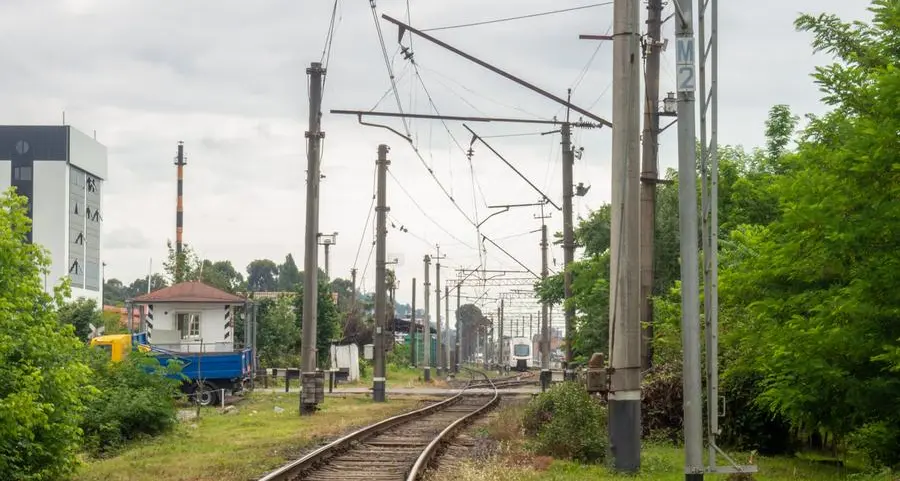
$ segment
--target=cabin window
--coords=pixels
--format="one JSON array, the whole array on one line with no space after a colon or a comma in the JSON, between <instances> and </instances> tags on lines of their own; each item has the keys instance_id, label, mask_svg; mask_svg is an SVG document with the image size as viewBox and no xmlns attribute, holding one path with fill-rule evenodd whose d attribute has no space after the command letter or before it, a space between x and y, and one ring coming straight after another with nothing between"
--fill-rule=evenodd
<instances>
[{"instance_id":1,"label":"cabin window","mask_svg":"<svg viewBox=\"0 0 900 481\"><path fill-rule=\"evenodd\" d=\"M177 328L181 335L182 339L199 336L200 324L200 317L199 313L177 313Z\"/></svg>"},{"instance_id":2,"label":"cabin window","mask_svg":"<svg viewBox=\"0 0 900 481\"><path fill-rule=\"evenodd\" d=\"M514 346L514 356L518 357L522 357L530 355L529 354L529 346L526 344L517 344L515 345Z\"/></svg>"}]
</instances>

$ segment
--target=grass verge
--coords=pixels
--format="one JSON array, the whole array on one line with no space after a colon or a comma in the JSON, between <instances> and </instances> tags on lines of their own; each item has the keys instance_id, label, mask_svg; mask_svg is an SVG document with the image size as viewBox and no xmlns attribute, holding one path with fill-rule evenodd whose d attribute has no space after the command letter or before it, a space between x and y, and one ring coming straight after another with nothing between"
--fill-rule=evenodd
<instances>
[{"instance_id":1,"label":"grass verge","mask_svg":"<svg viewBox=\"0 0 900 481\"><path fill-rule=\"evenodd\" d=\"M76 481L153 481L163 479L169 481L244 481L257 478L290 460L297 458L300 453L325 439L334 437L354 427L362 426L414 408L422 403L417 399L393 399L388 403L373 403L370 399L355 397L343 398L326 398L321 411L314 416L301 418L298 413L298 394L250 395L247 400L239 404L237 413L222 414L213 408L203 408L199 422L188 421L179 425L174 432L146 441L134 443L108 459L88 459L76 477ZM282 408L283 412L275 413L276 406Z\"/></svg>"},{"instance_id":2,"label":"grass verge","mask_svg":"<svg viewBox=\"0 0 900 481\"><path fill-rule=\"evenodd\" d=\"M487 459L467 461L447 470L438 470L429 481L612 481L616 480L649 481L680 481L684 479L683 469L684 455L682 448L667 445L645 444L643 449L641 474L634 476L616 474L603 465L587 465L535 455L527 450L525 440L522 435L521 418L524 409L522 405L513 405L501 409L488 425L479 429L476 435L494 440L493 452ZM856 469L832 466L801 457L753 457L760 470L752 479L758 481L797 481L801 480L818 481L893 481L897 478L887 474L865 474ZM728 475L706 475L707 480L728 480ZM735 459L740 462L749 459L748 454L735 454Z\"/></svg>"}]
</instances>

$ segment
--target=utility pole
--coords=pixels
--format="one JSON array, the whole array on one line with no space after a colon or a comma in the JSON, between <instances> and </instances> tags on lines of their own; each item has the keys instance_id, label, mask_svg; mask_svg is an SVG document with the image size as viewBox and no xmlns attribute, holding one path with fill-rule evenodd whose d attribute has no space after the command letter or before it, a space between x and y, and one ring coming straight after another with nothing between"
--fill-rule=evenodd
<instances>
[{"instance_id":1,"label":"utility pole","mask_svg":"<svg viewBox=\"0 0 900 481\"><path fill-rule=\"evenodd\" d=\"M460 348L460 338L461 334L460 327L460 313L461 285L459 282L456 287L456 318L455 327L456 331L455 342L455 356L454 373L458 375L461 360L460 355L461 355Z\"/></svg>"},{"instance_id":2,"label":"utility pole","mask_svg":"<svg viewBox=\"0 0 900 481\"><path fill-rule=\"evenodd\" d=\"M550 335L548 309L548 304L542 301L541 308L541 373L540 378L542 391L545 391L549 385L551 380L550 361ZM542 267L541 274L542 280L546 280L548 273L548 248L547 227L543 220L541 229L542 235L541 245L542 257Z\"/></svg>"},{"instance_id":3,"label":"utility pole","mask_svg":"<svg viewBox=\"0 0 900 481\"><path fill-rule=\"evenodd\" d=\"M431 358L431 343L430 320L430 276L429 269L431 260L430 256L426 254L424 258L424 306L423 333L423 362L424 378L425 382L430 382L431 378L430 366Z\"/></svg>"},{"instance_id":4,"label":"utility pole","mask_svg":"<svg viewBox=\"0 0 900 481\"><path fill-rule=\"evenodd\" d=\"M572 297L572 274L570 269L574 259L575 248L573 218L573 182L574 154L571 143L571 127L568 121L568 109L567 112L567 122L561 126L563 169L562 177L563 187L563 237L564 259L564 297L566 301ZM566 347L564 369L564 376L566 380L573 380L573 374L570 364L572 360L572 349L575 311L573 307L564 304L565 326L565 341Z\"/></svg>"},{"instance_id":5,"label":"utility pole","mask_svg":"<svg viewBox=\"0 0 900 481\"><path fill-rule=\"evenodd\" d=\"M507 364L503 356L504 350L504 318L505 312L504 299L501 298L501 302L499 312L499 330L498 351L499 361L502 371Z\"/></svg>"},{"instance_id":6,"label":"utility pole","mask_svg":"<svg viewBox=\"0 0 900 481\"><path fill-rule=\"evenodd\" d=\"M451 362L451 351L450 347L452 341L450 340L449 303L449 287L445 285L444 289L445 295L444 294L445 306L445 341L447 345L444 348L444 365L445 373L449 375L452 371Z\"/></svg>"},{"instance_id":7,"label":"utility pole","mask_svg":"<svg viewBox=\"0 0 900 481\"><path fill-rule=\"evenodd\" d=\"M303 304L301 358L302 382L300 405L300 415L308 415L314 413L317 409L316 389L317 365L316 347L317 335L318 263L316 235L318 231L320 164L320 143L324 135L320 128L321 116L322 82L325 71L320 62L313 62L307 72L309 76L309 131L305 132L308 140L308 150L307 183L304 278L304 299Z\"/></svg>"},{"instance_id":8,"label":"utility pole","mask_svg":"<svg viewBox=\"0 0 900 481\"><path fill-rule=\"evenodd\" d=\"M177 155L175 159L175 164L177 168L177 192L176 215L176 244L175 249L176 253L174 271L175 283L183 282L183 267L184 262L182 258L183 242L183 174L186 163L184 152L183 142L179 141L177 145Z\"/></svg>"},{"instance_id":9,"label":"utility pole","mask_svg":"<svg viewBox=\"0 0 900 481\"><path fill-rule=\"evenodd\" d=\"M317 233L317 240L320 239L318 244L324 246L324 264L325 268L324 270L327 278L330 280L330 272L329 265L330 253L329 251L331 246L336 244L336 237L339 233L335 232L331 234L327 234Z\"/></svg>"},{"instance_id":10,"label":"utility pole","mask_svg":"<svg viewBox=\"0 0 900 481\"><path fill-rule=\"evenodd\" d=\"M386 306L386 236L387 232L386 223L386 218L389 208L386 204L386 174L390 162L387 158L389 147L382 143L378 147L377 173L376 238L375 322L374 357L373 390L373 402L386 402L385 387L385 357L386 353L384 334L387 311Z\"/></svg>"},{"instance_id":11,"label":"utility pole","mask_svg":"<svg viewBox=\"0 0 900 481\"><path fill-rule=\"evenodd\" d=\"M612 181L610 323L612 344L610 391L608 397L610 446L614 459L614 469L620 472L635 473L640 469L641 403L640 368L641 364L640 285L639 243L640 165L639 137L640 129L640 94L639 0L614 0L613 96Z\"/></svg>"},{"instance_id":12,"label":"utility pole","mask_svg":"<svg viewBox=\"0 0 900 481\"><path fill-rule=\"evenodd\" d=\"M643 328L642 349L643 357L642 370L648 370L652 364L653 315L652 298L655 273L654 267L655 217L656 191L658 178L659 97L660 60L663 43L661 41L661 18L663 7L663 0L648 0L647 5L648 14L646 39L644 43L645 67L645 106L642 144L640 256L641 290L641 319Z\"/></svg>"},{"instance_id":13,"label":"utility pole","mask_svg":"<svg viewBox=\"0 0 900 481\"><path fill-rule=\"evenodd\" d=\"M411 314L409 327L411 363L414 368L418 364L417 360L416 337L417 330L418 330L416 322L416 279L412 278L412 289Z\"/></svg>"},{"instance_id":14,"label":"utility pole","mask_svg":"<svg viewBox=\"0 0 900 481\"><path fill-rule=\"evenodd\" d=\"M351 275L353 288L352 299L352 312L356 313L357 303L357 269L352 267L351 271Z\"/></svg>"},{"instance_id":15,"label":"utility pole","mask_svg":"<svg viewBox=\"0 0 900 481\"><path fill-rule=\"evenodd\" d=\"M442 339L441 318L440 301L441 297L440 282L440 260L446 256L440 256L440 246L436 245L437 254L434 258L436 261L436 282L435 297L436 329L436 363L437 375L441 377L443 364L443 352Z\"/></svg>"},{"instance_id":16,"label":"utility pole","mask_svg":"<svg viewBox=\"0 0 900 481\"><path fill-rule=\"evenodd\" d=\"M699 291L697 240L696 160L695 103L696 78L695 43L693 24L693 0L678 0L676 4L676 63L678 98L679 194L679 210L682 293L682 319L684 411L685 479L689 481L699 481L703 479L705 467L703 463L702 412L700 349Z\"/></svg>"}]
</instances>

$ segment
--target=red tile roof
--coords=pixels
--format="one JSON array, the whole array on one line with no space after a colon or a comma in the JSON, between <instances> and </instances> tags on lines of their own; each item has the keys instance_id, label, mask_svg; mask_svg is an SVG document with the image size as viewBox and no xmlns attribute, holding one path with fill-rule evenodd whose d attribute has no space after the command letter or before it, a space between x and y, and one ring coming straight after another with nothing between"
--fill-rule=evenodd
<instances>
[{"instance_id":1,"label":"red tile roof","mask_svg":"<svg viewBox=\"0 0 900 481\"><path fill-rule=\"evenodd\" d=\"M135 298L134 302L193 302L216 303L244 303L246 299L196 281L191 281L173 285Z\"/></svg>"}]
</instances>

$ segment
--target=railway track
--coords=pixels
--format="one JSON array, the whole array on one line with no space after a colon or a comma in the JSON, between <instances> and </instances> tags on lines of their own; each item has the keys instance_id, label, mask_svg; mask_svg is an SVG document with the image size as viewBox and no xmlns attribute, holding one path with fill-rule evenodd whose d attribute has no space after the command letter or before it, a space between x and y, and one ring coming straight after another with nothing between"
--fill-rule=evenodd
<instances>
[{"instance_id":1,"label":"railway track","mask_svg":"<svg viewBox=\"0 0 900 481\"><path fill-rule=\"evenodd\" d=\"M333 480L414 481L419 479L440 450L466 422L485 412L500 400L497 389L490 395L476 395L466 392L474 382L474 373L473 378L461 392L446 400L409 413L393 417L349 434L304 456L263 477L258 481L328 481Z\"/></svg>"}]
</instances>

